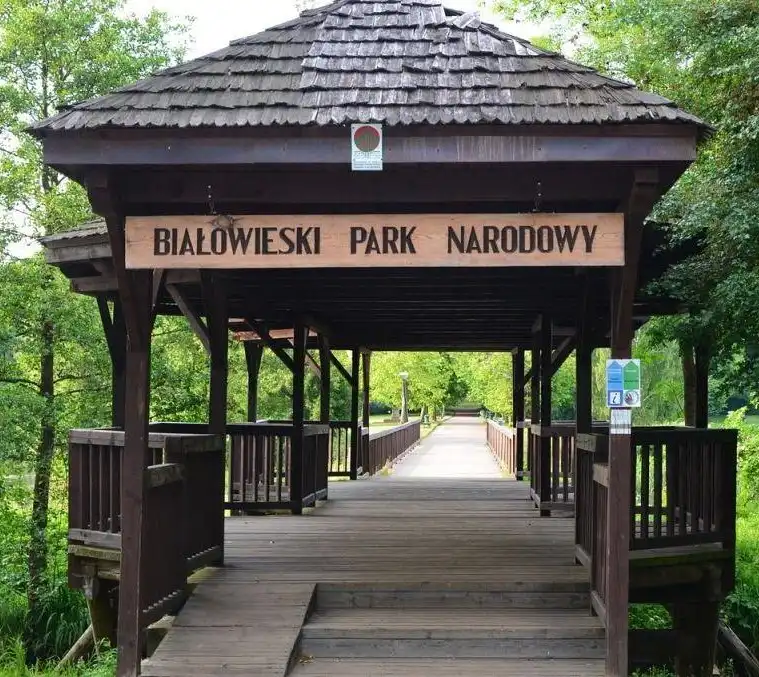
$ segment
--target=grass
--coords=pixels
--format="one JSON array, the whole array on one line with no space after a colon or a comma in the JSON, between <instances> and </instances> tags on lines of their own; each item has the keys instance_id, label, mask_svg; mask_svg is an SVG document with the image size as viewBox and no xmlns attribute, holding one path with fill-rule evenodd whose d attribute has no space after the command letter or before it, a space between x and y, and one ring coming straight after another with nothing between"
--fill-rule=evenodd
<instances>
[{"instance_id":1,"label":"grass","mask_svg":"<svg viewBox=\"0 0 759 677\"><path fill-rule=\"evenodd\" d=\"M110 650L101 653L100 657L88 662L81 662L58 671L55 662L46 663L42 662L33 667L25 665L25 654L23 646L20 640L15 640L7 645L4 651L0 656L0 677L57 677L111 677L115 674L116 660L116 652Z\"/></svg>"}]
</instances>

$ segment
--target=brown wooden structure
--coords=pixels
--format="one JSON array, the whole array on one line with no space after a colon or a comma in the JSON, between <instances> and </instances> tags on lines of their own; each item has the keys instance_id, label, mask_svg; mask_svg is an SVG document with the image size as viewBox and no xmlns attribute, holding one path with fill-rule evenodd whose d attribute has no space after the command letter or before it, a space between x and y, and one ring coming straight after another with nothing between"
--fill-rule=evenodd
<instances>
[{"instance_id":1,"label":"brown wooden structure","mask_svg":"<svg viewBox=\"0 0 759 677\"><path fill-rule=\"evenodd\" d=\"M95 601L119 579L118 636L120 677L139 674L145 625L179 602L187 571L224 561L224 509L238 513L284 507L296 514L327 495L327 475L374 472L416 442L418 425L368 440L368 354L374 350L493 350L514 351L514 430L490 426L489 440L510 473L530 479L532 496L541 514L576 514L576 559L590 571L594 609L605 625L607 676L624 675L628 666L628 602L653 599L673 605L680 675L709 675L718 603L732 587L734 563L735 437L732 433L690 429L610 430L590 420L590 354L595 347L610 346L614 357L629 358L635 327L653 315L678 311L676 305L645 290L678 254L663 249L654 225L643 225L653 206L693 161L706 126L674 104L503 33L472 15L443 8L437 0L342 0L101 98L72 106L30 130L43 142L45 161L84 186L102 223L47 239L47 258L71 279L74 290L98 299L113 363L113 430L71 433L72 582L85 586ZM403 215L409 223L425 214L622 214L624 225L624 265L525 266L515 262L477 267L373 267L370 260L340 268L207 267L197 255L183 269L135 269L126 266L128 220L138 216L156 223L166 216L206 217L209 227L256 215L305 220L310 215ZM205 426L151 423L148 412L151 330L157 314L184 314L211 356L209 420ZM293 372L293 421L257 423L256 386L263 345L275 352ZM231 425L226 414L228 331L245 338L249 380L249 421ZM384 124L384 169L380 172L351 172L349 123ZM570 352L577 352L577 422L551 421L551 376ZM329 422L330 365L350 382L353 396L350 422ZM304 421L304 369L321 374L322 402L319 422ZM350 369L334 358L335 348L354 351ZM526 417L525 392L530 389L531 424ZM532 369L525 374L525 351L532 353ZM365 407L360 406L363 355ZM96 548L112 549L110 564Z\"/></svg>"}]
</instances>

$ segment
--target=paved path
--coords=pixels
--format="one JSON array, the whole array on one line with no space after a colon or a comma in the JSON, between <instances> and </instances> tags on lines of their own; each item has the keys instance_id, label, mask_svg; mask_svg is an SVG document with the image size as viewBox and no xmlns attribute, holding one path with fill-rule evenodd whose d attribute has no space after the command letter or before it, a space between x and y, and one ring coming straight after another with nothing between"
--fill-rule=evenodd
<instances>
[{"instance_id":1,"label":"paved path","mask_svg":"<svg viewBox=\"0 0 759 677\"><path fill-rule=\"evenodd\" d=\"M478 418L453 418L439 427L430 435L417 448L395 467L391 477L400 478L431 478L494 479L502 477L501 471L485 444L485 432L484 423Z\"/></svg>"}]
</instances>

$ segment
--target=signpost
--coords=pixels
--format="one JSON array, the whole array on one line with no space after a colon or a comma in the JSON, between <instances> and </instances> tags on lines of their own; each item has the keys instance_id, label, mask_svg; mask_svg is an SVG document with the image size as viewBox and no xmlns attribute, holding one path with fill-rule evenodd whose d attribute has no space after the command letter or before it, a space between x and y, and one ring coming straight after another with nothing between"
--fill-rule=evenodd
<instances>
[{"instance_id":1,"label":"signpost","mask_svg":"<svg viewBox=\"0 0 759 677\"><path fill-rule=\"evenodd\" d=\"M618 266L624 265L624 220L622 214L417 214L186 216L128 217L126 221L126 266L133 269L192 269L402 267Z\"/></svg>"}]
</instances>

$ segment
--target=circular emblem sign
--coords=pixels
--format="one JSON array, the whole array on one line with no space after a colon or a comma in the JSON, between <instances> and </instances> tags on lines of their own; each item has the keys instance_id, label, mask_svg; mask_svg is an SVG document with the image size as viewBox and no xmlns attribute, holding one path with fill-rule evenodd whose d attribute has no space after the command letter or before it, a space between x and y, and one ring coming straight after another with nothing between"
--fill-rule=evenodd
<instances>
[{"instance_id":1,"label":"circular emblem sign","mask_svg":"<svg viewBox=\"0 0 759 677\"><path fill-rule=\"evenodd\" d=\"M380 144L380 134L374 127L368 126L362 126L355 131L354 136L354 146L361 151L366 153L376 151Z\"/></svg>"}]
</instances>

